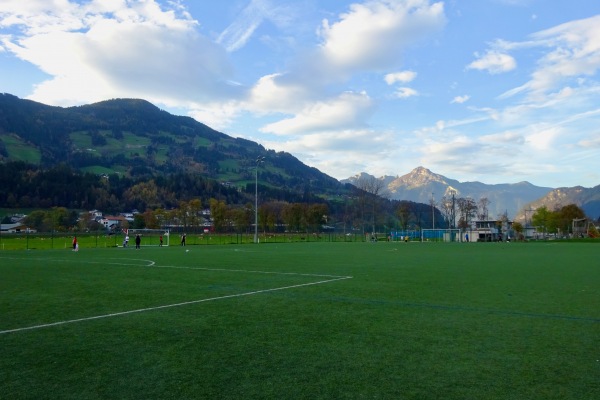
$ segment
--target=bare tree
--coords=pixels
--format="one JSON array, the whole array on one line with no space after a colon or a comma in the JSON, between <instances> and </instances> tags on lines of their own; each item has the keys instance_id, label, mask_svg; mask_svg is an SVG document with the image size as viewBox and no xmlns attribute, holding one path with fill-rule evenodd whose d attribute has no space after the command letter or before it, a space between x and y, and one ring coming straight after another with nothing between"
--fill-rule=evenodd
<instances>
[{"instance_id":1,"label":"bare tree","mask_svg":"<svg viewBox=\"0 0 600 400\"><path fill-rule=\"evenodd\" d=\"M478 215L479 220L488 220L489 216L489 209L488 207L491 202L490 202L488 198L485 197L481 197L478 203Z\"/></svg>"},{"instance_id":2,"label":"bare tree","mask_svg":"<svg viewBox=\"0 0 600 400\"><path fill-rule=\"evenodd\" d=\"M383 195L383 190L385 186L383 181L372 176L366 176L362 175L355 183L355 185L359 190L359 202L361 209L361 214L363 222L363 235L364 233L364 226L366 222L365 215L367 204L371 204L371 211L372 233L375 233L376 204L379 197Z\"/></svg>"},{"instance_id":3,"label":"bare tree","mask_svg":"<svg viewBox=\"0 0 600 400\"><path fill-rule=\"evenodd\" d=\"M407 230L408 228L409 221L411 214L411 208L409 204L405 201L401 201L396 211L396 216L397 214L400 224L400 225L403 230Z\"/></svg>"},{"instance_id":4,"label":"bare tree","mask_svg":"<svg viewBox=\"0 0 600 400\"><path fill-rule=\"evenodd\" d=\"M461 198L457 199L457 203L459 214L459 227L463 229L468 228L472 220L476 215L478 208L475 202L472 198L466 197L468 198Z\"/></svg>"},{"instance_id":5,"label":"bare tree","mask_svg":"<svg viewBox=\"0 0 600 400\"><path fill-rule=\"evenodd\" d=\"M439 203L440 209L443 215L448 227L453 228L454 222L454 218L456 213L455 208L455 201L454 197L448 198L450 197L443 196Z\"/></svg>"}]
</instances>

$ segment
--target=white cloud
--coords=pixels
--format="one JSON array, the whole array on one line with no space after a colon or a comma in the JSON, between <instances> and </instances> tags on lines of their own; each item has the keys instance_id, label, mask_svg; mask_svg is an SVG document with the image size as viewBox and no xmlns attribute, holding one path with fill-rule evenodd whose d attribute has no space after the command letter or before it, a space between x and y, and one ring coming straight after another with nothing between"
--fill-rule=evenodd
<instances>
[{"instance_id":1,"label":"white cloud","mask_svg":"<svg viewBox=\"0 0 600 400\"><path fill-rule=\"evenodd\" d=\"M598 132L592 138L588 139L581 140L578 144L580 146L584 148L600 148L600 132Z\"/></svg>"},{"instance_id":2,"label":"white cloud","mask_svg":"<svg viewBox=\"0 0 600 400\"><path fill-rule=\"evenodd\" d=\"M351 5L348 12L340 15L340 20L332 23L324 19L320 33L323 40L320 49L324 61L336 69L344 71L353 71L366 69L375 70L393 67L398 64L400 55L405 48L441 29L445 23L443 3L439 2L430 4L428 0L394 1L373 0L361 4L355 3Z\"/></svg>"},{"instance_id":3,"label":"white cloud","mask_svg":"<svg viewBox=\"0 0 600 400\"><path fill-rule=\"evenodd\" d=\"M245 46L258 28L262 24L266 21L280 28L284 28L292 24L298 12L297 8L292 5L285 4L285 1L257 0L250 0L249 4L240 11L235 19L218 37L217 42L225 48L229 53L240 49Z\"/></svg>"},{"instance_id":4,"label":"white cloud","mask_svg":"<svg viewBox=\"0 0 600 400\"><path fill-rule=\"evenodd\" d=\"M533 126L531 129L534 131L526 136L526 143L530 146L537 151L544 151L548 150L552 148L556 139L561 136L564 132L560 127L554 126L550 127L540 126Z\"/></svg>"},{"instance_id":5,"label":"white cloud","mask_svg":"<svg viewBox=\"0 0 600 400\"><path fill-rule=\"evenodd\" d=\"M54 105L70 105L101 100L114 97L141 97L158 102L183 102L192 100L228 98L240 89L228 83L233 71L224 50L195 31L197 23L178 7L163 10L155 1L126 2L114 0L110 2L93 1L79 6L67 1L55 1L51 3L34 2L32 10L23 7L11 14L19 18L18 26L23 28L23 34L4 41L4 46L22 60L32 63L52 77L38 84L30 98ZM46 13L37 15L31 11L42 10Z\"/></svg>"},{"instance_id":6,"label":"white cloud","mask_svg":"<svg viewBox=\"0 0 600 400\"><path fill-rule=\"evenodd\" d=\"M419 93L415 90L411 88L407 87L399 87L401 88L397 88L395 93L395 97L400 98L406 98L416 96L418 96Z\"/></svg>"},{"instance_id":7,"label":"white cloud","mask_svg":"<svg viewBox=\"0 0 600 400\"><path fill-rule=\"evenodd\" d=\"M488 51L484 56L475 55L479 58L467 66L468 69L473 69L487 71L492 74L497 74L507 72L515 69L517 65L515 59L510 55L494 51Z\"/></svg>"},{"instance_id":8,"label":"white cloud","mask_svg":"<svg viewBox=\"0 0 600 400\"><path fill-rule=\"evenodd\" d=\"M373 103L366 93L351 93L347 92L329 101L320 101L306 105L305 108L292 117L264 126L261 131L279 135L300 134L305 134L309 132L339 130L365 125L364 121L369 116L372 111Z\"/></svg>"},{"instance_id":9,"label":"white cloud","mask_svg":"<svg viewBox=\"0 0 600 400\"><path fill-rule=\"evenodd\" d=\"M466 102L470 99L470 96L468 95L465 95L461 96L456 96L451 102L451 104L455 104L454 103L458 104L462 104Z\"/></svg>"},{"instance_id":10,"label":"white cloud","mask_svg":"<svg viewBox=\"0 0 600 400\"><path fill-rule=\"evenodd\" d=\"M389 85L399 82L403 83L407 83L412 81L416 78L417 74L415 71L403 71L392 73L386 74L384 78L385 82Z\"/></svg>"},{"instance_id":11,"label":"white cloud","mask_svg":"<svg viewBox=\"0 0 600 400\"><path fill-rule=\"evenodd\" d=\"M594 75L600 67L600 15L590 18L569 22L547 30L536 33L532 37L541 44L553 49L540 60L539 67L533 74L528 86L531 91L541 93L551 90L557 83L566 78L577 77L583 75Z\"/></svg>"},{"instance_id":12,"label":"white cloud","mask_svg":"<svg viewBox=\"0 0 600 400\"><path fill-rule=\"evenodd\" d=\"M280 134L297 134L302 132L331 129L335 126L342 130L352 123L363 127L374 106L373 101L365 94L343 94L333 98L328 92L331 85L345 81L353 74L393 68L398 64L403 49L441 29L445 23L442 2L431 3L427 0L391 1L376 0L351 5L348 12L341 14L338 21L324 21L319 33L323 41L318 48L295 60L288 72L266 76L260 79L252 90L246 106L250 109L259 112L280 112L292 116L265 126L262 131ZM388 84L411 81L417 76L415 71L401 71L384 76ZM395 96L401 98L415 96L419 93L411 88L402 87L397 89Z\"/></svg>"},{"instance_id":13,"label":"white cloud","mask_svg":"<svg viewBox=\"0 0 600 400\"><path fill-rule=\"evenodd\" d=\"M193 118L207 125L216 130L224 130L232 124L240 114L241 108L239 103L235 101L230 101L228 102L221 102L194 104L189 105L189 111L186 113Z\"/></svg>"},{"instance_id":14,"label":"white cloud","mask_svg":"<svg viewBox=\"0 0 600 400\"><path fill-rule=\"evenodd\" d=\"M304 162L323 171L335 171L338 179L346 178L353 175L358 171L371 170L370 166L376 165L390 156L397 160L402 160L406 155L407 151L399 148L394 145L397 141L391 132L379 132L366 129L350 129L338 131L326 131L300 136L281 142L263 142L268 147L280 151L284 151L294 154Z\"/></svg>"},{"instance_id":15,"label":"white cloud","mask_svg":"<svg viewBox=\"0 0 600 400\"><path fill-rule=\"evenodd\" d=\"M525 144L525 139L521 133L513 131L502 132L502 133L486 135L481 136L479 140L483 143L495 143L516 145Z\"/></svg>"},{"instance_id":16,"label":"white cloud","mask_svg":"<svg viewBox=\"0 0 600 400\"><path fill-rule=\"evenodd\" d=\"M589 18L571 21L546 30L532 34L529 40L521 42L509 42L501 40L495 41L485 55L470 64L467 68L471 69L486 70L492 73L499 73L509 71L516 67L516 60L506 52L513 51L542 52L542 56L538 59L537 64L528 81L502 94L498 99L506 99L519 94L525 94L530 100L537 101L545 98L554 90L562 90L560 86L566 84L581 84L581 76L594 76L600 69L600 14Z\"/></svg>"},{"instance_id":17,"label":"white cloud","mask_svg":"<svg viewBox=\"0 0 600 400\"><path fill-rule=\"evenodd\" d=\"M299 83L287 81L283 79L281 74L273 74L262 77L249 92L249 96L246 105L247 109L260 114L265 113L293 113L300 112L312 94L308 87L303 86Z\"/></svg>"}]
</instances>

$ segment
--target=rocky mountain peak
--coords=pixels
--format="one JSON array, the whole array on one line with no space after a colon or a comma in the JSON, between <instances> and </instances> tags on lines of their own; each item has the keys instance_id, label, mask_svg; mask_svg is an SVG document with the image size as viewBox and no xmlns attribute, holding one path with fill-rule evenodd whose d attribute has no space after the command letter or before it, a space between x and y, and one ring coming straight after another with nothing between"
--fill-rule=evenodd
<instances>
[{"instance_id":1,"label":"rocky mountain peak","mask_svg":"<svg viewBox=\"0 0 600 400\"><path fill-rule=\"evenodd\" d=\"M439 184L448 185L446 178L441 175L434 173L425 167L419 166L407 174L396 179L389 184L389 189L392 190L402 186L410 188L417 188L437 183Z\"/></svg>"},{"instance_id":2,"label":"rocky mountain peak","mask_svg":"<svg viewBox=\"0 0 600 400\"><path fill-rule=\"evenodd\" d=\"M525 182L517 184L509 184L489 185L479 182L461 182L435 173L421 166L414 169L407 174L395 178L389 177L380 178L385 182L389 198L397 200L408 200L428 204L432 198L437 202L444 196L448 198L454 195L458 197L470 197L476 201L485 197L489 202L489 214L494 216L506 213L513 216L526 204L548 194L553 188L538 187ZM383 178L390 178L389 183Z\"/></svg>"}]
</instances>

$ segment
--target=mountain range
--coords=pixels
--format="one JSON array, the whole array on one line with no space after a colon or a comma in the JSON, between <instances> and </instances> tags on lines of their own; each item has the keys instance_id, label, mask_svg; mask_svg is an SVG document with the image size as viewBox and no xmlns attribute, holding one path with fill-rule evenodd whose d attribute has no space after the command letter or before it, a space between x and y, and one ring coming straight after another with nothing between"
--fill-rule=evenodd
<instances>
[{"instance_id":1,"label":"mountain range","mask_svg":"<svg viewBox=\"0 0 600 400\"><path fill-rule=\"evenodd\" d=\"M144 100L136 99L115 99L87 105L66 108L50 106L6 94L0 94L0 162L21 161L48 168L60 163L65 163L75 169L100 175L117 174L138 179L180 172L191 173L242 189L254 183L257 166L261 172L257 175L261 184L271 188L329 196L335 196L348 191L340 182L315 168L305 165L289 153L268 150L254 142L240 138L234 138L211 128L189 117L175 116ZM264 161L257 165L258 158Z\"/></svg>"},{"instance_id":2,"label":"mountain range","mask_svg":"<svg viewBox=\"0 0 600 400\"><path fill-rule=\"evenodd\" d=\"M136 99L116 99L75 107L54 107L6 94L0 94L0 162L22 161L47 168L62 163L81 171L107 175L114 174L138 178L152 177L161 174L182 172L200 175L240 189L254 183L255 177L266 187L325 198L334 198L351 193L351 185L362 177L373 177L365 172L340 182L315 168L304 164L291 154L269 150L254 142L221 133L189 117L175 116L144 100ZM545 205L550 209L572 203L577 204L593 219L600 217L600 185L591 189L579 187L558 189L535 186L528 182L490 185L479 182L461 182L435 173L423 167L419 167L405 175L376 178L383 183L386 198L429 204L432 198L437 202L444 196L470 197L477 201L484 197L488 199L490 219L506 213L511 218L522 218L524 211ZM264 158L264 163L257 164L257 160Z\"/></svg>"},{"instance_id":3,"label":"mountain range","mask_svg":"<svg viewBox=\"0 0 600 400\"><path fill-rule=\"evenodd\" d=\"M548 187L539 187L525 181L512 184L487 184L479 182L461 182L435 173L421 166L402 176L385 176L377 178L364 172L342 181L348 183L355 184L362 179L377 179L381 181L385 190L383 194L391 199L406 200L423 203L430 203L432 199L437 203L442 197L451 198L454 193L455 198L464 197L470 197L476 202L485 197L488 201L489 218L494 219L501 215L507 214L509 219L524 220L526 216L526 211L529 212L545 205L550 211L569 204L575 204L583 209L589 217L596 219L600 217L600 185L590 189L581 187L555 189Z\"/></svg>"}]
</instances>

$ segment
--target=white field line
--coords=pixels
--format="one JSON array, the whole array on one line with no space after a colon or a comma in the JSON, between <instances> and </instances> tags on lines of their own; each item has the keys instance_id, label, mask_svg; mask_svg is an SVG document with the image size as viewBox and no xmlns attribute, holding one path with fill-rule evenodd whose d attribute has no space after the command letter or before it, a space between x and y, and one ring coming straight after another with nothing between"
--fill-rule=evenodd
<instances>
[{"instance_id":1,"label":"white field line","mask_svg":"<svg viewBox=\"0 0 600 400\"><path fill-rule=\"evenodd\" d=\"M165 268L182 269L199 270L206 271L229 272L246 273L263 274L286 275L299 276L314 277L333 278L334 280L345 279L350 279L353 277L351 276L329 275L325 274L313 274L290 272L263 271L255 270L232 269L220 268L189 267L182 266L153 266L153 268Z\"/></svg>"},{"instance_id":2,"label":"white field line","mask_svg":"<svg viewBox=\"0 0 600 400\"><path fill-rule=\"evenodd\" d=\"M116 258L108 258L101 261L87 261L83 264L97 264L123 266L144 267L194 270L205 271L228 272L264 274L282 275L331 278L353 278L350 276L346 276L322 274L314 274L291 272L265 271L255 270L234 269L220 268L192 267L194 266L182 266L156 265L155 261L142 259ZM146 262L148 264L138 264L128 263L108 262L104 260L119 260L142 261ZM72 259L52 259L52 261L69 262L77 262L82 263L81 261ZM7 259L24 260L24 258L0 257L0 259ZM42 261L47 261L47 258L34 258L35 260ZM30 260L33 258L26 258Z\"/></svg>"},{"instance_id":3,"label":"white field line","mask_svg":"<svg viewBox=\"0 0 600 400\"><path fill-rule=\"evenodd\" d=\"M21 260L27 260L46 261L50 260L52 261L69 262L74 263L76 262L84 264L102 264L109 265L132 266L140 266L144 267L149 266L154 266L155 262L151 260L140 259L122 258L106 258L102 260L118 260L141 261L147 263L146 265L142 264L124 263L111 262L103 261L89 261L81 262L80 260L70 259L54 259L35 257L25 257L27 258L19 257L0 257L0 259Z\"/></svg>"},{"instance_id":4,"label":"white field line","mask_svg":"<svg viewBox=\"0 0 600 400\"><path fill-rule=\"evenodd\" d=\"M142 267L184 269L194 270L245 273L287 275L321 278L330 278L324 280L288 286L242 293L184 302L113 313L102 315L62 321L14 329L0 331L0 335L44 328L74 323L113 317L144 312L195 304L206 302L247 296L308 286L323 284L343 280L352 279L352 276L342 276L319 274L309 274L289 272L258 271L252 270L213 268L191 267L167 266L157 266L154 261L150 260L116 258L112 260L123 260L144 261L148 263L147 265L119 263L112 263L104 261L87 261L86 264L98 264ZM79 262L75 260L55 260L53 261ZM0 257L6 259L16 259L18 258ZM47 259L37 258L37 260L47 260Z\"/></svg>"},{"instance_id":5,"label":"white field line","mask_svg":"<svg viewBox=\"0 0 600 400\"><path fill-rule=\"evenodd\" d=\"M38 329L74 323L126 315L131 314L189 305L212 301L248 296L271 292L284 290L308 286L328 283L341 280L351 279L353 277L340 277L338 278L289 286L267 289L249 292L196 300L178 303L145 308L101 315L89 317L44 324L8 330L0 331L0 334L5 334Z\"/></svg>"}]
</instances>

